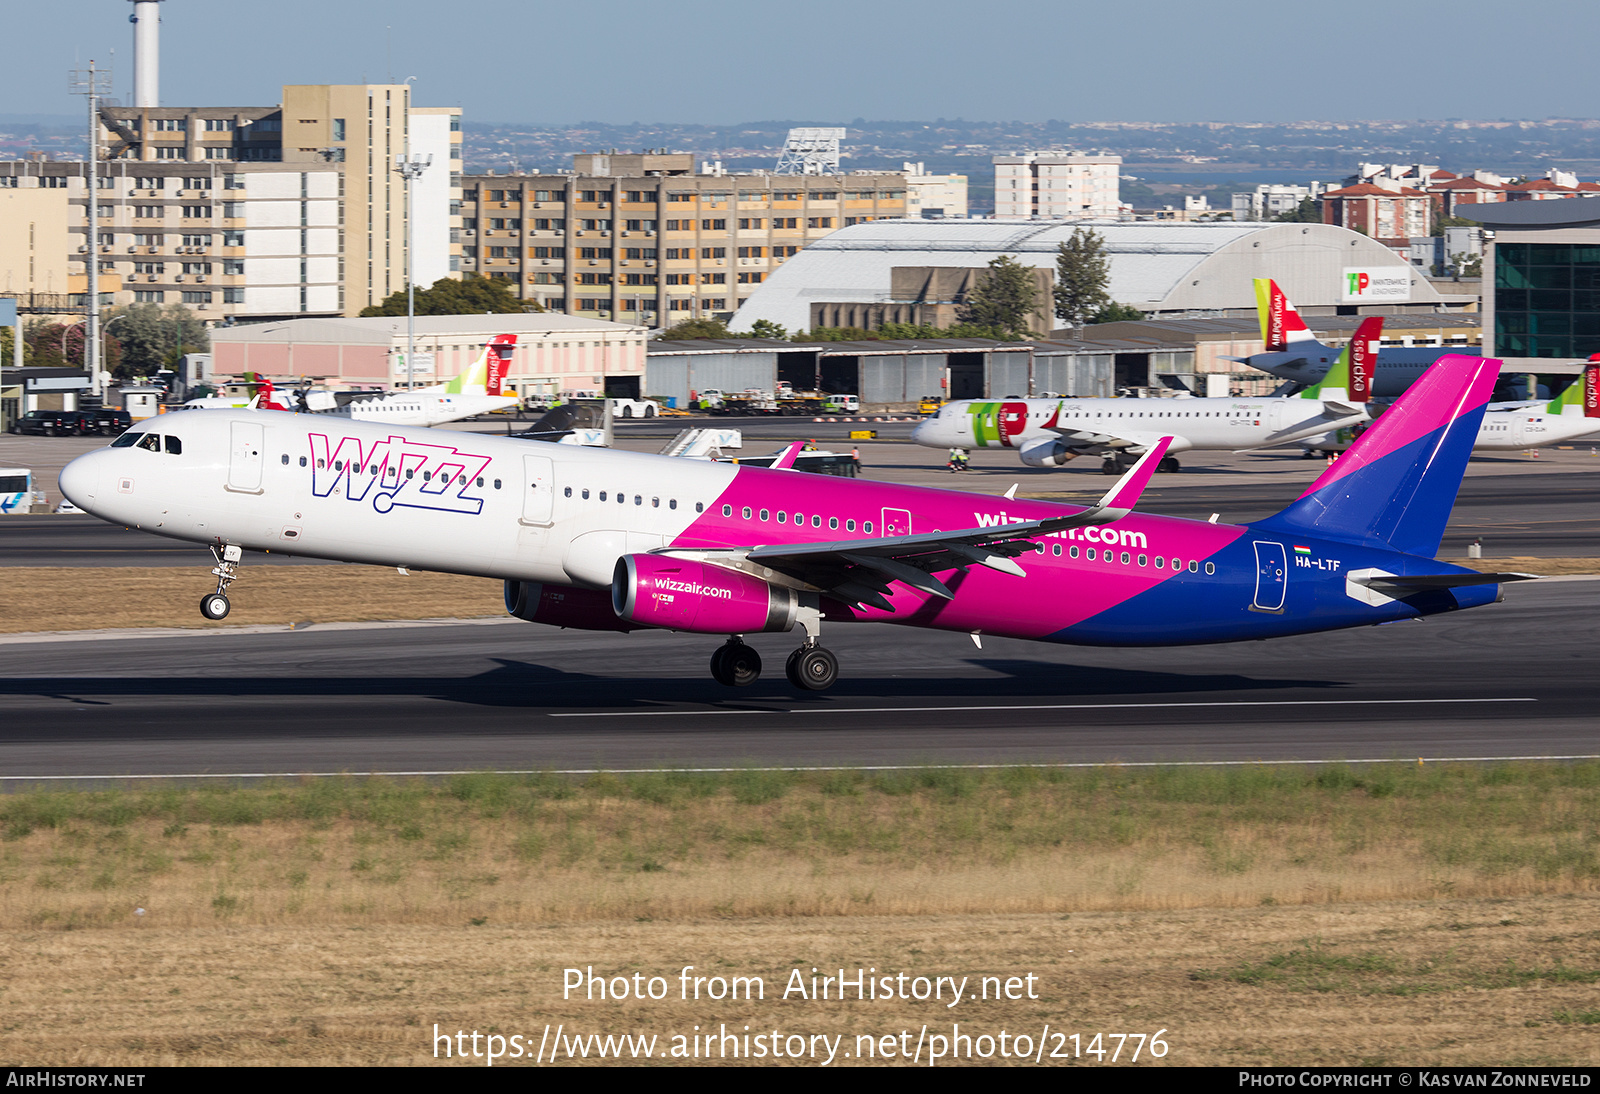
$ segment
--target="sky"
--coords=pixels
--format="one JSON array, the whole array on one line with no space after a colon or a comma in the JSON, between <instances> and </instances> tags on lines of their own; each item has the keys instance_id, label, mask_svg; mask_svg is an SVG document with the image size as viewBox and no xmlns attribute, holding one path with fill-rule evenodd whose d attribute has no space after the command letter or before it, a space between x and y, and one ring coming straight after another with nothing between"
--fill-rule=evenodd
<instances>
[{"instance_id":1,"label":"sky","mask_svg":"<svg viewBox=\"0 0 1600 1094\"><path fill-rule=\"evenodd\" d=\"M582 121L728 124L743 121L927 120L1241 122L1291 120L1600 117L1592 60L1600 7L1591 0L1345 0L1309 6L1286 0L1145 0L1133 5L1097 0L1001 0L994 4L932 0L603 0L575 4L517 0L429 3L413 0L165 0L162 4L162 105L267 105L277 103L281 84L413 81L418 105L463 107L468 121L553 123ZM7 6L8 46L0 77L0 114L75 114L82 106L67 90L68 69L114 59L115 91L126 100L133 82L129 0L32 0Z\"/></svg>"}]
</instances>

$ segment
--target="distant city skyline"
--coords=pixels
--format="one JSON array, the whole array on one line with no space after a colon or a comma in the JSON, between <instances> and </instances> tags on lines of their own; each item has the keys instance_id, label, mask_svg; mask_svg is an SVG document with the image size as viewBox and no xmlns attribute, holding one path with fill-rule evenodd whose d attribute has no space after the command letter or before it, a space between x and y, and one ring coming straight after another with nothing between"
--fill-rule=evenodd
<instances>
[{"instance_id":1,"label":"distant city skyline","mask_svg":"<svg viewBox=\"0 0 1600 1094\"><path fill-rule=\"evenodd\" d=\"M714 125L787 118L838 124L853 119L993 118L1014 121L1274 122L1352 119L1528 119L1595 114L1588 57L1600 10L1580 0L1543 0L1514 9L1490 0L1464 0L1419 11L1374 0L1347 0L1334 11L1252 0L1204 8L1173 0L1147 0L1132 19L1120 8L1021 0L983 14L949 0L882 0L868 5L822 0L798 6L758 2L708 13L665 11L657 1L613 0L597 15L594 8L486 0L467 8L394 0L383 4L164 0L162 31L162 102L172 105L259 105L276 102L281 84L414 81L417 103L462 107L470 119L486 123L691 122ZM132 81L132 39L127 0L62 0L8 11L10 50L0 114L70 115L79 107L66 88L66 71L94 60L115 66L115 95L127 98Z\"/></svg>"}]
</instances>

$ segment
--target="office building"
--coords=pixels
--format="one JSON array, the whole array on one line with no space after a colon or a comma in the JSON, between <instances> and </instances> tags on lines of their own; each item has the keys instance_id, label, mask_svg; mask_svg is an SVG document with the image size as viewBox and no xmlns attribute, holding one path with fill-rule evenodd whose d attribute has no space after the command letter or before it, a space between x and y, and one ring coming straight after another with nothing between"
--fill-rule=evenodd
<instances>
[{"instance_id":1,"label":"office building","mask_svg":"<svg viewBox=\"0 0 1600 1094\"><path fill-rule=\"evenodd\" d=\"M906 216L906 180L903 174L795 175L695 173L692 155L647 153L576 155L572 175L474 175L461 179L460 230L461 269L510 283L522 299L536 301L547 310L651 326L670 326L695 317L729 317L773 272L809 245L843 227Z\"/></svg>"}]
</instances>

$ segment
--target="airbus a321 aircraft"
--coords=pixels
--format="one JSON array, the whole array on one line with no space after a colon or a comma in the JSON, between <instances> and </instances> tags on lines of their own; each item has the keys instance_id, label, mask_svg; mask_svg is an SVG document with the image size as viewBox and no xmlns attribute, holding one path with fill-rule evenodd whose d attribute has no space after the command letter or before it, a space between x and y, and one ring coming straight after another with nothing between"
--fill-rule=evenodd
<instances>
[{"instance_id":1,"label":"airbus a321 aircraft","mask_svg":"<svg viewBox=\"0 0 1600 1094\"><path fill-rule=\"evenodd\" d=\"M792 685L820 691L835 682L838 661L819 641L822 623L871 621L1072 644L1156 646L1259 639L1417 618L1493 602L1514 574L1481 574L1434 560L1500 362L1458 357L1443 359L1289 507L1260 523L1233 525L1130 513L1170 441L1162 438L1097 504L1088 508L602 449L550 445L290 414L230 411L165 416L69 463L59 477L65 496L104 520L210 546L218 587L200 605L207 619L223 618L245 552L261 550L504 579L507 610L526 621L597 630L656 628L730 637L711 658L712 676L726 685L753 683L762 661L741 635L803 627L806 637L785 666Z\"/></svg>"},{"instance_id":2,"label":"airbus a321 aircraft","mask_svg":"<svg viewBox=\"0 0 1600 1094\"><path fill-rule=\"evenodd\" d=\"M193 400L184 405L184 409L234 409L301 410L399 426L433 426L517 405L519 397L502 393L502 381L507 374L517 338L516 334L494 336L471 367L446 383L394 393L363 396L359 393L336 393L321 391L294 394L278 391L268 378L246 372L246 379L256 386L256 395L246 402L224 396Z\"/></svg>"},{"instance_id":3,"label":"airbus a321 aircraft","mask_svg":"<svg viewBox=\"0 0 1600 1094\"><path fill-rule=\"evenodd\" d=\"M912 440L929 448L1012 448L1027 466L1056 468L1081 455L1101 455L1105 474L1118 473L1163 437L1170 437L1168 453L1190 450L1249 450L1302 442L1313 448L1324 447L1328 434L1370 420L1364 405L1369 398L1370 346L1381 336L1382 318L1365 319L1348 348L1321 381L1294 396L1253 399L1186 398L1036 399L1005 401L964 400L948 403L913 430ZM1175 454L1163 458L1159 471L1180 470Z\"/></svg>"},{"instance_id":4,"label":"airbus a321 aircraft","mask_svg":"<svg viewBox=\"0 0 1600 1094\"><path fill-rule=\"evenodd\" d=\"M1341 351L1319 342L1273 279L1254 279L1264 351L1247 357L1226 357L1222 359L1240 362L1287 380L1306 385L1319 383L1339 359ZM1473 347L1426 346L1378 348L1373 366L1371 396L1375 398L1396 398L1432 364L1445 354L1476 355L1481 351Z\"/></svg>"}]
</instances>

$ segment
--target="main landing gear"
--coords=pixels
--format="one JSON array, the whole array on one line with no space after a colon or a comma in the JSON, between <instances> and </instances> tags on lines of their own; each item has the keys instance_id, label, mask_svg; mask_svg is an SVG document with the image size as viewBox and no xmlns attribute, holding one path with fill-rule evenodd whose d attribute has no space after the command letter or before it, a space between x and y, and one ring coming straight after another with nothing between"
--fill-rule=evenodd
<instances>
[{"instance_id":1,"label":"main landing gear","mask_svg":"<svg viewBox=\"0 0 1600 1094\"><path fill-rule=\"evenodd\" d=\"M1137 458L1123 453L1107 454L1102 463L1101 472L1106 475L1119 475L1125 472L1137 462ZM1162 473L1176 473L1181 471L1181 464L1176 457L1168 455L1159 460L1156 471Z\"/></svg>"},{"instance_id":2,"label":"main landing gear","mask_svg":"<svg viewBox=\"0 0 1600 1094\"><path fill-rule=\"evenodd\" d=\"M798 611L798 620L807 632L807 640L786 659L785 674L789 682L798 689L817 691L829 689L837 680L839 668L836 656L820 645L820 612L813 606L805 606ZM710 664L712 677L726 686L741 687L755 683L762 671L762 662L758 652L744 643L741 636L734 635L713 653Z\"/></svg>"},{"instance_id":3,"label":"main landing gear","mask_svg":"<svg viewBox=\"0 0 1600 1094\"><path fill-rule=\"evenodd\" d=\"M242 549L236 545L210 547L217 564L211 572L219 579L216 591L203 597L200 606L203 617L212 621L222 620L230 613L231 605L225 593L230 584L238 578L238 566L242 558Z\"/></svg>"},{"instance_id":4,"label":"main landing gear","mask_svg":"<svg viewBox=\"0 0 1600 1094\"><path fill-rule=\"evenodd\" d=\"M716 681L726 686L735 687L749 686L759 679L762 669L762 661L758 652L744 643L740 637L736 635L730 637L727 643L715 649L710 662L711 674Z\"/></svg>"}]
</instances>

